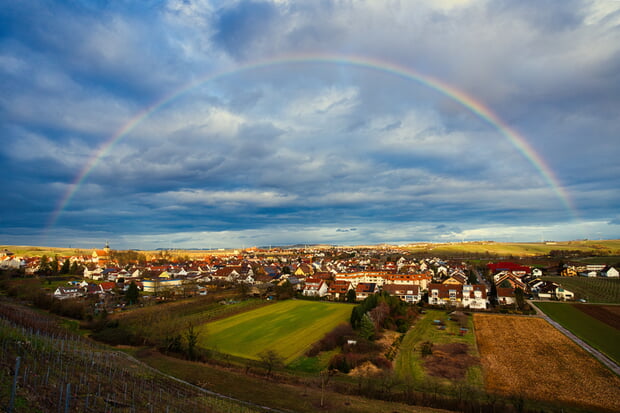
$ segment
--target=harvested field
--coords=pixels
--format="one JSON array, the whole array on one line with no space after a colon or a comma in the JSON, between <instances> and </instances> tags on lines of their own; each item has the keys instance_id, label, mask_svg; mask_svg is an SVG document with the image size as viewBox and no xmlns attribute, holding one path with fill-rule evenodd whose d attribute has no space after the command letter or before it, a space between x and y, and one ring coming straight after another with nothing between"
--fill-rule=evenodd
<instances>
[{"instance_id":1,"label":"harvested field","mask_svg":"<svg viewBox=\"0 0 620 413\"><path fill-rule=\"evenodd\" d=\"M574 306L581 311L594 318L616 329L620 330L620 306L597 305L587 304L574 304Z\"/></svg>"},{"instance_id":2,"label":"harvested field","mask_svg":"<svg viewBox=\"0 0 620 413\"><path fill-rule=\"evenodd\" d=\"M542 319L525 317L482 314L476 314L474 318L477 341L484 373L485 385L488 391L506 395L523 396L532 399L563 402L599 410L604 409L620 411L620 401L616 393L620 387L620 378L607 369L590 355Z\"/></svg>"}]
</instances>

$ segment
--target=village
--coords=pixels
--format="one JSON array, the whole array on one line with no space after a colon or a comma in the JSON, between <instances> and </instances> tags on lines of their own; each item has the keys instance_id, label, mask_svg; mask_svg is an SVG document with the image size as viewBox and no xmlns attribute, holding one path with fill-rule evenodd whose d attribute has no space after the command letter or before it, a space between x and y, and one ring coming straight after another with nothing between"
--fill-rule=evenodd
<instances>
[{"instance_id":1,"label":"village","mask_svg":"<svg viewBox=\"0 0 620 413\"><path fill-rule=\"evenodd\" d=\"M561 301L574 300L576 295L556 282L542 280L545 270L511 262L490 262L483 268L439 258L405 258L406 252L394 247L368 248L311 248L262 250L255 248L214 253L206 253L201 258L175 257L164 251L147 258L143 256L138 260L119 259L123 254L112 250L107 243L103 249L94 249L92 253L47 259L47 263L41 262L47 257L19 257L7 250L1 252L0 269L23 271L25 277L41 276L43 267L58 266L54 273L61 275L73 274L70 280L54 289L53 297L61 300L88 296L121 297L133 282L144 299L167 300L208 294L210 290L238 287L245 295L270 299L277 298L277 291L288 290L289 296L334 301L360 302L370 295L384 291L408 303L479 310L522 308L524 298ZM559 270L563 276L577 276L618 278L618 270L611 266L591 265L580 267L566 265Z\"/></svg>"}]
</instances>

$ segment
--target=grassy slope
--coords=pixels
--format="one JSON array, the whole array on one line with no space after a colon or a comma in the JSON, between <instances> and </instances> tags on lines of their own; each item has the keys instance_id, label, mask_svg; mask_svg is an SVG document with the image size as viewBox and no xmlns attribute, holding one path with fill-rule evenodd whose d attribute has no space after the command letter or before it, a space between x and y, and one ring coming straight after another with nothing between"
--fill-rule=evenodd
<instances>
[{"instance_id":1,"label":"grassy slope","mask_svg":"<svg viewBox=\"0 0 620 413\"><path fill-rule=\"evenodd\" d=\"M568 290L576 294L577 299L585 298L592 303L611 303L620 304L620 279L595 278L577 277L543 277L543 279L558 283Z\"/></svg>"},{"instance_id":2,"label":"grassy slope","mask_svg":"<svg viewBox=\"0 0 620 413\"><path fill-rule=\"evenodd\" d=\"M416 382L424 381L427 377L422 366L422 358L420 352L422 342L429 341L435 344L440 344L458 342L470 345L472 355L479 356L477 349L473 327L473 321L471 316L469 320L469 332L463 336L458 336L459 328L457 322L449 321L445 311L433 310L427 310L427 313L421 317L403 339L398 356L395 360L394 367L396 373L399 377L404 378L410 377ZM483 385L481 366L476 366L469 369L467 376L467 380L468 384L479 387ZM432 324L435 319L443 320L446 324L446 330L438 330L436 325Z\"/></svg>"},{"instance_id":3,"label":"grassy slope","mask_svg":"<svg viewBox=\"0 0 620 413\"><path fill-rule=\"evenodd\" d=\"M200 326L199 346L246 358L257 359L259 353L265 350L274 350L289 363L304 353L310 345L321 338L339 324L348 321L352 309L352 305L296 300L291 300L272 304L255 310Z\"/></svg>"},{"instance_id":4,"label":"grassy slope","mask_svg":"<svg viewBox=\"0 0 620 413\"><path fill-rule=\"evenodd\" d=\"M620 331L600 321L593 318L567 303L541 302L536 302L535 305L545 312L548 316L594 347L603 352L617 363L620 363Z\"/></svg>"},{"instance_id":5,"label":"grassy slope","mask_svg":"<svg viewBox=\"0 0 620 413\"><path fill-rule=\"evenodd\" d=\"M268 381L263 377L257 377L229 370L222 371L218 368L207 368L203 365L164 356L158 353L146 353L137 356L143 361L164 372L221 393L275 408L301 412L311 412L322 411L350 413L357 412L443 412L437 409L394 403L335 393L327 389L325 393L325 406L322 410L320 406L321 390L317 383L310 382L306 385L295 386L274 381Z\"/></svg>"}]
</instances>

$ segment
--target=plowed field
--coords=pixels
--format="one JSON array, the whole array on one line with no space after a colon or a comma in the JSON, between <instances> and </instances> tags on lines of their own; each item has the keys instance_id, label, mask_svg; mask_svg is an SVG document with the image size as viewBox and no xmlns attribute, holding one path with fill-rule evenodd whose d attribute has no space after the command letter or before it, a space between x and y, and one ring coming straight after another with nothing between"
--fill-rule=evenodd
<instances>
[{"instance_id":1,"label":"plowed field","mask_svg":"<svg viewBox=\"0 0 620 413\"><path fill-rule=\"evenodd\" d=\"M607 369L581 348L542 319L525 317L482 314L474 314L475 330L483 369L485 384L488 391L509 395L520 395L530 399L557 401L586 406L590 409L605 409L620 411L620 399L617 395L620 384L620 378Z\"/></svg>"},{"instance_id":2,"label":"plowed field","mask_svg":"<svg viewBox=\"0 0 620 413\"><path fill-rule=\"evenodd\" d=\"M620 306L617 305L613 306L598 305L588 304L573 304L576 308L592 317L601 321L610 326L620 330Z\"/></svg>"}]
</instances>

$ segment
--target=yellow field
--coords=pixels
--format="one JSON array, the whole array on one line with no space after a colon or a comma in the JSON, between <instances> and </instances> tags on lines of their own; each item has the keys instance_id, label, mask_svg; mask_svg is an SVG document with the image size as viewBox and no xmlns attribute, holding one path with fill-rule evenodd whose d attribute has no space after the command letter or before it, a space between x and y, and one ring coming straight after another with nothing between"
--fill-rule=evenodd
<instances>
[{"instance_id":1,"label":"yellow field","mask_svg":"<svg viewBox=\"0 0 620 413\"><path fill-rule=\"evenodd\" d=\"M526 256L548 255L552 250L576 250L586 252L590 252L594 255L616 255L620 254L620 240L586 240L584 241L567 241L545 244L547 243L514 243L492 242L474 242L443 244L427 244L423 246L411 246L406 248L412 252L428 252L432 251L436 253L447 254L471 253L482 254Z\"/></svg>"},{"instance_id":2,"label":"yellow field","mask_svg":"<svg viewBox=\"0 0 620 413\"><path fill-rule=\"evenodd\" d=\"M484 314L475 314L474 318L476 335L483 368L485 384L488 391L507 395L522 396L529 399L534 399L564 402L586 406L590 408L620 411L620 398L617 393L620 388L620 378L607 369L588 353L542 319L538 318Z\"/></svg>"}]
</instances>

